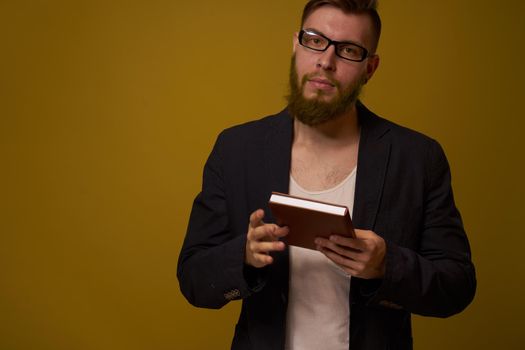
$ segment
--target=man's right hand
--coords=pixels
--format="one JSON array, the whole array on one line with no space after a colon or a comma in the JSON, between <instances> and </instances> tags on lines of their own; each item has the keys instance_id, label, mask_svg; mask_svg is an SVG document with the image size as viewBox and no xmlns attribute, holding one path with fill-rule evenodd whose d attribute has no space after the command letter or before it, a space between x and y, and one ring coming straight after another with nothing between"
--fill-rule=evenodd
<instances>
[{"instance_id":1,"label":"man's right hand","mask_svg":"<svg viewBox=\"0 0 525 350\"><path fill-rule=\"evenodd\" d=\"M248 229L245 256L245 263L254 267L259 268L263 267L272 263L273 259L269 254L269 252L276 251L281 251L285 249L285 243L278 240L278 239L287 235L289 231L287 227L280 227L274 224L265 224L262 220L264 216L264 212L262 209L258 209L250 215L250 221Z\"/></svg>"}]
</instances>

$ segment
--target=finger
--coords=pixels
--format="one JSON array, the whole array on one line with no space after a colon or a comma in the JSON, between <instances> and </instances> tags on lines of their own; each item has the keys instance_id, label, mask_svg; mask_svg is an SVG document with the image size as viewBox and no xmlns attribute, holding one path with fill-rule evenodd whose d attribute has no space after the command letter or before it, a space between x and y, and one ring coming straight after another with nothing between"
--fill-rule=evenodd
<instances>
[{"instance_id":1,"label":"finger","mask_svg":"<svg viewBox=\"0 0 525 350\"><path fill-rule=\"evenodd\" d=\"M283 242L279 241L274 241L276 242L253 242L251 245L250 249L255 253L266 253L274 251L281 251L285 249L285 245Z\"/></svg>"},{"instance_id":2,"label":"finger","mask_svg":"<svg viewBox=\"0 0 525 350\"><path fill-rule=\"evenodd\" d=\"M360 251L352 248L339 245L334 242L333 241L322 238L317 238L315 242L316 244L321 246L321 247L329 250L345 257L353 260L357 260L359 256Z\"/></svg>"},{"instance_id":3,"label":"finger","mask_svg":"<svg viewBox=\"0 0 525 350\"><path fill-rule=\"evenodd\" d=\"M362 241L364 240L345 237L338 235L331 235L329 238L330 241L333 242L338 245L350 248L354 250L362 251L366 250L367 244L366 246L366 242Z\"/></svg>"},{"instance_id":4,"label":"finger","mask_svg":"<svg viewBox=\"0 0 525 350\"><path fill-rule=\"evenodd\" d=\"M254 254L254 259L256 260L256 264L260 267L262 267L267 265L273 263L273 258L269 255L261 253L258 253Z\"/></svg>"},{"instance_id":5,"label":"finger","mask_svg":"<svg viewBox=\"0 0 525 350\"><path fill-rule=\"evenodd\" d=\"M273 235L277 228L277 226L272 224L265 224L252 229L251 229L248 234L248 239L251 240L257 241L266 240L272 240L270 241L276 240Z\"/></svg>"},{"instance_id":6,"label":"finger","mask_svg":"<svg viewBox=\"0 0 525 350\"><path fill-rule=\"evenodd\" d=\"M372 231L368 230L355 229L354 231L357 238L360 239L369 239L377 235Z\"/></svg>"},{"instance_id":7,"label":"finger","mask_svg":"<svg viewBox=\"0 0 525 350\"><path fill-rule=\"evenodd\" d=\"M273 236L276 238L280 238L284 237L289 234L289 229L287 226L281 227L276 225L276 228L274 232L273 231Z\"/></svg>"},{"instance_id":8,"label":"finger","mask_svg":"<svg viewBox=\"0 0 525 350\"><path fill-rule=\"evenodd\" d=\"M326 256L335 263L344 269L349 273L353 275L359 274L362 268L362 263L356 261L338 254L331 250L321 246L317 249L322 252Z\"/></svg>"},{"instance_id":9,"label":"finger","mask_svg":"<svg viewBox=\"0 0 525 350\"><path fill-rule=\"evenodd\" d=\"M249 223L250 227L252 227L254 228L259 226L263 224L262 221L262 220L264 216L264 210L260 209L255 210L250 216Z\"/></svg>"}]
</instances>

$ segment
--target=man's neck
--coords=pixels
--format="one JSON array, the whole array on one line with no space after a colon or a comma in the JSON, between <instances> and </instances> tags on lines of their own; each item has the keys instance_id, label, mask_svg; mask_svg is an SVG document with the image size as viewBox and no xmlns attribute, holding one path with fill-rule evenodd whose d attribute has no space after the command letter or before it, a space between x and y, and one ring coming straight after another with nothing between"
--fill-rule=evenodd
<instances>
[{"instance_id":1,"label":"man's neck","mask_svg":"<svg viewBox=\"0 0 525 350\"><path fill-rule=\"evenodd\" d=\"M300 144L307 147L312 146L326 148L348 146L356 143L359 138L359 126L356 106L354 104L347 112L340 116L318 125L311 126L303 123L294 118L294 144Z\"/></svg>"}]
</instances>

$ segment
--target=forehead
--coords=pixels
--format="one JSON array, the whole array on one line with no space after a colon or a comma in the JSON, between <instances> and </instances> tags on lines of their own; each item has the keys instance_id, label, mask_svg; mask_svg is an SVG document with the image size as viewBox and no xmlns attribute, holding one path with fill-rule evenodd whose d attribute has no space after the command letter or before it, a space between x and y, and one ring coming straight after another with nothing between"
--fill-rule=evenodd
<instances>
[{"instance_id":1,"label":"forehead","mask_svg":"<svg viewBox=\"0 0 525 350\"><path fill-rule=\"evenodd\" d=\"M371 43L372 33L372 22L369 16L365 14L348 14L332 6L323 6L313 11L304 21L303 28L314 29L318 31L333 40L340 41L350 41L363 44L368 47Z\"/></svg>"}]
</instances>

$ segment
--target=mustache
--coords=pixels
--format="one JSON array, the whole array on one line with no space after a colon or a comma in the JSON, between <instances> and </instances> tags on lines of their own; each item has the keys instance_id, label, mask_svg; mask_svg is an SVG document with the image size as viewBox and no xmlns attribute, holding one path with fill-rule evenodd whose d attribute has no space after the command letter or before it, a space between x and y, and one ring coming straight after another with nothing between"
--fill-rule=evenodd
<instances>
[{"instance_id":1,"label":"mustache","mask_svg":"<svg viewBox=\"0 0 525 350\"><path fill-rule=\"evenodd\" d=\"M308 73L310 74L305 74L302 78L301 84L304 86L308 80L316 79L320 79L327 80L329 83L338 88L341 87L338 85L340 85L333 77L328 74L325 75L317 73Z\"/></svg>"}]
</instances>

